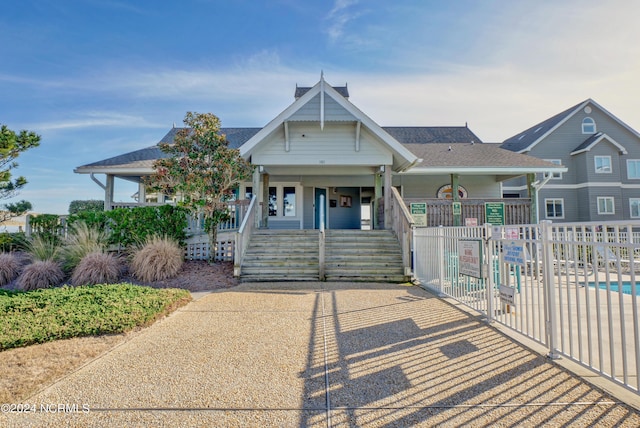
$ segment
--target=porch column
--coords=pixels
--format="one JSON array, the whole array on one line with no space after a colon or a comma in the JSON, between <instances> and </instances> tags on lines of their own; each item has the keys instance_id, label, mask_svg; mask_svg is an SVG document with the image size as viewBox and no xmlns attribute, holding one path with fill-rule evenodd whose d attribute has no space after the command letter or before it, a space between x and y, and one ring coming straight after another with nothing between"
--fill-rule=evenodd
<instances>
[{"instance_id":1,"label":"porch column","mask_svg":"<svg viewBox=\"0 0 640 428\"><path fill-rule=\"evenodd\" d=\"M269 208L269 174L263 172L261 176L262 178L262 221L261 228L268 228Z\"/></svg>"},{"instance_id":2,"label":"porch column","mask_svg":"<svg viewBox=\"0 0 640 428\"><path fill-rule=\"evenodd\" d=\"M105 195L104 210L106 211L111 210L114 194L114 175L110 174L106 174L106 184Z\"/></svg>"},{"instance_id":3,"label":"porch column","mask_svg":"<svg viewBox=\"0 0 640 428\"><path fill-rule=\"evenodd\" d=\"M452 202L457 203L455 202L460 202L459 191L459 174L451 174L452 201ZM453 209L453 226L461 226L461 210L458 212Z\"/></svg>"},{"instance_id":4,"label":"porch column","mask_svg":"<svg viewBox=\"0 0 640 428\"><path fill-rule=\"evenodd\" d=\"M379 220L379 216L378 212L379 208L379 201L382 196L382 175L377 171L374 176L374 201L373 220L372 229L378 229L379 225L378 220Z\"/></svg>"},{"instance_id":5,"label":"porch column","mask_svg":"<svg viewBox=\"0 0 640 428\"><path fill-rule=\"evenodd\" d=\"M256 202L259 208L263 204L262 203L261 177L259 167L256 166L254 169L252 179L252 191L256 198ZM256 211L256 215L254 215L254 226L256 229L260 227L261 218L262 214L261 211ZM258 208L254 208L257 210Z\"/></svg>"},{"instance_id":6,"label":"porch column","mask_svg":"<svg viewBox=\"0 0 640 428\"><path fill-rule=\"evenodd\" d=\"M144 180L141 176L141 180L138 184L138 203L141 204L145 204L146 202L146 187L144 181Z\"/></svg>"},{"instance_id":7,"label":"porch column","mask_svg":"<svg viewBox=\"0 0 640 428\"><path fill-rule=\"evenodd\" d=\"M391 222L391 188L392 184L391 175L391 165L386 165L384 168L384 219L385 229L392 229Z\"/></svg>"},{"instance_id":8,"label":"porch column","mask_svg":"<svg viewBox=\"0 0 640 428\"><path fill-rule=\"evenodd\" d=\"M527 176L527 185L528 195L531 201L530 206L530 224L538 224L538 194L537 189L534 184L536 176L534 173L528 173Z\"/></svg>"}]
</instances>

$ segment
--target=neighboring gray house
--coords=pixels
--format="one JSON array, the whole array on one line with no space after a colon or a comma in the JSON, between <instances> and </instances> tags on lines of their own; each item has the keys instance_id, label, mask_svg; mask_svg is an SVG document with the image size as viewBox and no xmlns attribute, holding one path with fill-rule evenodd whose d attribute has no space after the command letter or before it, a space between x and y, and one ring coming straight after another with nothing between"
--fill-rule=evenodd
<instances>
[{"instance_id":1,"label":"neighboring gray house","mask_svg":"<svg viewBox=\"0 0 640 428\"><path fill-rule=\"evenodd\" d=\"M544 176L539 174L538 179L546 182L538 192L538 218L561 222L604 221L640 219L640 134L593 100L588 99L506 140L499 147L519 153L533 156L566 166L569 171ZM527 197L527 179L517 178L503 183L503 197Z\"/></svg>"}]
</instances>

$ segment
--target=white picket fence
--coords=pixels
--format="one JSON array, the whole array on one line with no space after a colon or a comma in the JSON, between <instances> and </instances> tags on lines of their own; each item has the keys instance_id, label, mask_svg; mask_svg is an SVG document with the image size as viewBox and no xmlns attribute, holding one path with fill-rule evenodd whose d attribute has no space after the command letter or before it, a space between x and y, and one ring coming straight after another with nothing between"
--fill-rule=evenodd
<instances>
[{"instance_id":1,"label":"white picket fence","mask_svg":"<svg viewBox=\"0 0 640 428\"><path fill-rule=\"evenodd\" d=\"M421 228L415 229L413 242L414 274L422 285L444 296L451 297L484 315L489 322L497 322L547 347L551 358L568 358L640 395L638 377L640 371L640 331L638 297L640 289L636 282L640 265L640 222L608 223L554 224L544 222L538 225Z\"/></svg>"}]
</instances>

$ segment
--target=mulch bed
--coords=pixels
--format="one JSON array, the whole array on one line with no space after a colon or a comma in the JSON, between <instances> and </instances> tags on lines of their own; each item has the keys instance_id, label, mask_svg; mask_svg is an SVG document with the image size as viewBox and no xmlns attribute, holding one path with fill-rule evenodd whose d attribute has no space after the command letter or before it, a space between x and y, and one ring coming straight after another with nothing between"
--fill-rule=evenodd
<instances>
[{"instance_id":1,"label":"mulch bed","mask_svg":"<svg viewBox=\"0 0 640 428\"><path fill-rule=\"evenodd\" d=\"M185 261L180 271L177 276L161 281L153 282L149 283L140 281L131 275L126 267L123 268L123 276L119 282L150 286L156 288L176 288L185 289L193 292L214 290L228 288L238 285L239 281L233 275L233 262L222 262L210 263L206 261ZM24 266L28 263L28 256L22 253L16 253ZM17 289L15 280L0 289L4 289L13 290Z\"/></svg>"}]
</instances>

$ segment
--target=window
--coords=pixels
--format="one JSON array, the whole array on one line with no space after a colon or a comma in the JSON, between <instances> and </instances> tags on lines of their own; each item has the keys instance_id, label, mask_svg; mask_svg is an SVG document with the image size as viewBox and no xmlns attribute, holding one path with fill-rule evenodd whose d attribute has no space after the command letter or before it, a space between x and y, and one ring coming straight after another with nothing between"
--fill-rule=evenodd
<instances>
[{"instance_id":1,"label":"window","mask_svg":"<svg viewBox=\"0 0 640 428\"><path fill-rule=\"evenodd\" d=\"M592 118L588 117L587 117L583 119L582 124L582 133L585 134L595 134L596 132L596 126L595 122Z\"/></svg>"},{"instance_id":2,"label":"window","mask_svg":"<svg viewBox=\"0 0 640 428\"><path fill-rule=\"evenodd\" d=\"M278 218L289 217L297 217L298 215L297 203L298 191L296 186L288 185L269 186L269 197L268 201L269 211L269 216Z\"/></svg>"},{"instance_id":3,"label":"window","mask_svg":"<svg viewBox=\"0 0 640 428\"><path fill-rule=\"evenodd\" d=\"M630 217L633 218L640 218L640 199L638 198L632 198L629 200L630 210Z\"/></svg>"},{"instance_id":4,"label":"window","mask_svg":"<svg viewBox=\"0 0 640 428\"><path fill-rule=\"evenodd\" d=\"M611 214L615 214L614 199L613 197L597 197L597 210L598 214L608 215Z\"/></svg>"},{"instance_id":5,"label":"window","mask_svg":"<svg viewBox=\"0 0 640 428\"><path fill-rule=\"evenodd\" d=\"M595 166L595 172L598 173L610 173L612 172L611 163L611 157L609 156L594 156Z\"/></svg>"},{"instance_id":6,"label":"window","mask_svg":"<svg viewBox=\"0 0 640 428\"><path fill-rule=\"evenodd\" d=\"M545 199L546 213L546 218L554 218L558 219L564 218L564 208L563 210L564 200L562 199Z\"/></svg>"},{"instance_id":7,"label":"window","mask_svg":"<svg viewBox=\"0 0 640 428\"><path fill-rule=\"evenodd\" d=\"M640 160L627 160L627 177L630 179L640 179Z\"/></svg>"},{"instance_id":8,"label":"window","mask_svg":"<svg viewBox=\"0 0 640 428\"><path fill-rule=\"evenodd\" d=\"M269 187L269 216L277 216L278 214L278 209L277 188L275 187Z\"/></svg>"},{"instance_id":9,"label":"window","mask_svg":"<svg viewBox=\"0 0 640 428\"><path fill-rule=\"evenodd\" d=\"M296 191L295 187L283 187L283 197L284 217L292 217L296 216Z\"/></svg>"},{"instance_id":10,"label":"window","mask_svg":"<svg viewBox=\"0 0 640 428\"><path fill-rule=\"evenodd\" d=\"M253 195L253 191L252 186L247 186L245 189L245 199L252 199Z\"/></svg>"},{"instance_id":11,"label":"window","mask_svg":"<svg viewBox=\"0 0 640 428\"><path fill-rule=\"evenodd\" d=\"M562 161L559 159L544 159L547 161L557 165L562 165ZM562 179L562 173L553 173L552 175L552 179Z\"/></svg>"}]
</instances>

